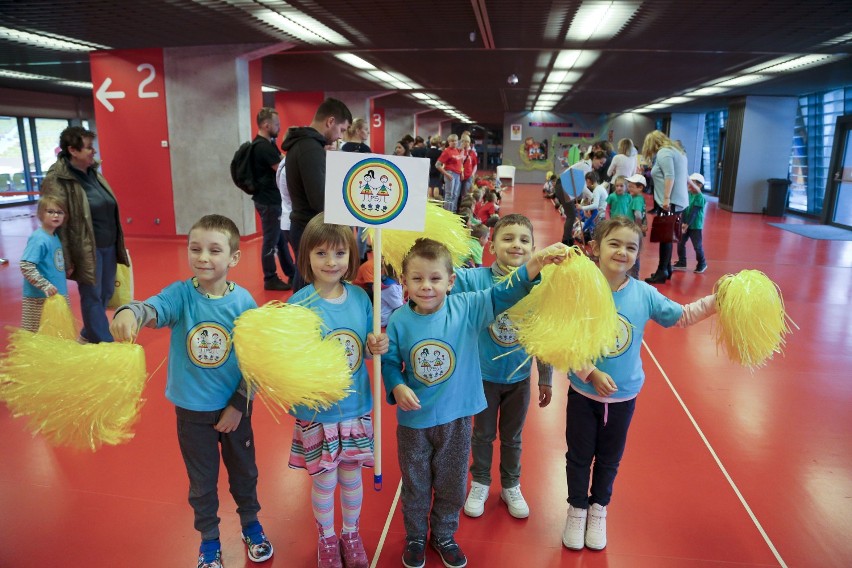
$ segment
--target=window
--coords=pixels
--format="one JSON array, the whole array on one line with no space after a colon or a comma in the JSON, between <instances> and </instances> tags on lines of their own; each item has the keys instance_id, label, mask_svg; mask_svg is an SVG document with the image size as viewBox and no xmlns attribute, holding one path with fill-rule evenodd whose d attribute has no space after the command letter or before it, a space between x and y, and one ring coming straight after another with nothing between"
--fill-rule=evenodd
<instances>
[{"instance_id":1,"label":"window","mask_svg":"<svg viewBox=\"0 0 852 568\"><path fill-rule=\"evenodd\" d=\"M789 166L790 188L789 209L811 215L818 216L822 214L824 196L831 156L836 121L838 117L852 112L852 86L821 93L814 93L800 97L798 106Z\"/></svg>"},{"instance_id":2,"label":"window","mask_svg":"<svg viewBox=\"0 0 852 568\"><path fill-rule=\"evenodd\" d=\"M24 172L24 161L21 138L22 130L22 122L15 117L0 116L0 204L25 201L27 196L21 196L7 195L12 192L26 191Z\"/></svg>"},{"instance_id":3,"label":"window","mask_svg":"<svg viewBox=\"0 0 852 568\"><path fill-rule=\"evenodd\" d=\"M56 160L56 151L61 131L69 125L69 120L40 118L0 116L0 205L35 200L36 195L8 195L17 192L36 192L40 189L41 181L49 168Z\"/></svg>"},{"instance_id":4,"label":"window","mask_svg":"<svg viewBox=\"0 0 852 568\"><path fill-rule=\"evenodd\" d=\"M718 193L717 182L716 176L718 171L716 166L721 159L719 155L720 132L725 128L728 113L726 109L705 114L705 127L700 172L705 178L704 192Z\"/></svg>"}]
</instances>

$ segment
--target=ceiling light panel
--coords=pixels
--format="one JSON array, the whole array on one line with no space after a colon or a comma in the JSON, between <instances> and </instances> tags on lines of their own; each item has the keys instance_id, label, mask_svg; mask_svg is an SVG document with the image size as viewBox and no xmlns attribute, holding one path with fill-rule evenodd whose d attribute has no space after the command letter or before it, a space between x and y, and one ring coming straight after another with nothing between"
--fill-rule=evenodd
<instances>
[{"instance_id":1,"label":"ceiling light panel","mask_svg":"<svg viewBox=\"0 0 852 568\"><path fill-rule=\"evenodd\" d=\"M615 37L626 25L641 5L641 2L631 1L585 0L580 6L574 16L565 39L569 41L581 42L606 40Z\"/></svg>"},{"instance_id":2,"label":"ceiling light panel","mask_svg":"<svg viewBox=\"0 0 852 568\"><path fill-rule=\"evenodd\" d=\"M60 51L83 52L87 52L99 49L111 49L107 46L80 41L75 39L57 35L37 34L0 26L0 40L6 40L31 46Z\"/></svg>"},{"instance_id":3,"label":"ceiling light panel","mask_svg":"<svg viewBox=\"0 0 852 568\"><path fill-rule=\"evenodd\" d=\"M350 53L336 53L334 56L344 62L358 69L369 70L376 69L375 66L362 58Z\"/></svg>"}]
</instances>

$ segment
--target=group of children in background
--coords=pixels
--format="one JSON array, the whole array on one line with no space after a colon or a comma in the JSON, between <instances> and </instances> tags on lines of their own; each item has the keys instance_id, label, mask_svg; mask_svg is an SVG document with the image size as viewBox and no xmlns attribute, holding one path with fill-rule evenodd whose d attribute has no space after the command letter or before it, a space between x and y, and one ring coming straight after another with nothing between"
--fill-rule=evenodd
<instances>
[{"instance_id":1,"label":"group of children in background","mask_svg":"<svg viewBox=\"0 0 852 568\"><path fill-rule=\"evenodd\" d=\"M505 311L532 289L543 266L566 259L567 247L559 242L536 252L532 222L517 213L495 219L496 207L481 206L482 216L474 214L481 197L473 190L469 218L472 228L471 268L455 269L447 247L431 239L419 239L405 258L400 276L385 266L381 286L393 288L395 300L382 310L387 333L371 334L371 301L363 289L349 283L359 275L359 254L352 229L325 223L322 213L307 224L297 256L298 268L309 284L288 300L314 309L323 318L325 332L344 344L353 379L352 394L323 412L296 407L289 467L306 470L311 478L311 504L319 535L317 561L320 568L365 568L370 563L358 529L363 493L360 468L373 466L372 395L364 359L380 353L387 402L397 405L398 460L402 477L402 509L407 539L401 563L408 568L424 567L427 541L447 567L465 567L468 559L455 539L461 511L472 518L482 516L490 494L493 441L500 436L500 497L513 517L524 518L531 514L520 488L522 432L531 395L532 366ZM258 519L257 472L251 417L253 407L231 346L234 319L256 305L249 292L227 278L240 259L238 228L229 218L207 214L194 225L188 235L188 259L192 278L174 283L152 297L117 309L110 330L117 341L133 341L142 327L171 327L166 397L176 406L179 445L189 479L189 499L201 539L197 568L221 568L217 487L220 458L227 469L249 559L259 563L271 557L274 551ZM615 351L587 370L570 374L566 430L569 509L562 540L565 547L601 549L606 546L606 510L638 393L645 379L639 354L645 323L651 319L664 326L693 324L714 313L713 295L685 308L662 296L655 288L628 276L637 262L646 228L642 176L617 177L610 196L592 173L586 177L590 203L578 205L583 213L610 211L610 218L590 226L590 247L610 285L620 319L626 322ZM31 330L39 318L42 300L55 293L67 294L61 248L54 233L62 224L64 204L44 198L38 208L41 227L33 234L21 260L25 279L24 324ZM699 190L684 218L701 267L707 267L700 249L703 202ZM538 406L547 407L552 397L552 368L538 361ZM198 358L198 344L209 344L214 333L219 343L214 358ZM339 533L335 530L334 493L339 485L343 521ZM484 246L497 258L490 267L481 266ZM401 286L405 285L408 301L403 303ZM466 493L468 470L474 479Z\"/></svg>"}]
</instances>

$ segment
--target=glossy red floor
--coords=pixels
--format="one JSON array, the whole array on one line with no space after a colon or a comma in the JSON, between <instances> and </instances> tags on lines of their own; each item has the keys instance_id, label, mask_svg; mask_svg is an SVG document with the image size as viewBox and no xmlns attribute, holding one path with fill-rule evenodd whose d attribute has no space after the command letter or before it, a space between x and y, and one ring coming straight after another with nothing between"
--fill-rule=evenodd
<instances>
[{"instance_id":1,"label":"glossy red floor","mask_svg":"<svg viewBox=\"0 0 852 568\"><path fill-rule=\"evenodd\" d=\"M753 374L718 355L712 337L712 320L683 331L649 327L643 356L647 377L609 511L609 545L604 552L571 552L561 546L566 494L564 463L565 380L557 377L553 404L546 408L531 407L525 433L523 489L532 510L529 520L511 519L494 488L481 519L462 518L458 537L473 566L514 567L586 566L590 567L671 568L731 566L852 567L852 383L849 372L852 361L852 242L815 241L770 227L763 216L728 214L710 203L705 232L709 269L705 274L679 273L661 290L681 302L709 293L718 276L745 268L760 268L781 286L790 315L802 329L791 336L785 354ZM186 497L186 479L175 438L173 411L164 398L164 369L151 377L135 438L128 444L87 454L49 447L0 407L0 567L193 567L198 543ZM262 407L255 416L260 476L261 519L277 551L267 567L303 567L315 565L315 530L310 510L308 476L287 468L291 420L276 423ZM384 405L384 490L366 492L361 529L374 566L400 566L403 532L399 506L393 507L400 476L395 461L394 410ZM16 261L36 221L27 207L0 210L0 255L13 261L0 269L1 324L18 325L21 281ZM136 268L136 296L143 299L174 280L188 276L183 241L129 239ZM504 211L524 212L533 220L539 245L557 240L561 233L560 221L537 187L521 185L505 194ZM238 537L239 525L224 480L220 488L225 566L250 566ZM258 239L244 243L244 258L232 275L262 302L283 297L261 290ZM139 341L145 348L150 371L167 355L168 332L146 330ZM656 265L654 246L642 252L643 277ZM441 566L430 550L427 567ZM0 331L2 347L8 332Z\"/></svg>"}]
</instances>

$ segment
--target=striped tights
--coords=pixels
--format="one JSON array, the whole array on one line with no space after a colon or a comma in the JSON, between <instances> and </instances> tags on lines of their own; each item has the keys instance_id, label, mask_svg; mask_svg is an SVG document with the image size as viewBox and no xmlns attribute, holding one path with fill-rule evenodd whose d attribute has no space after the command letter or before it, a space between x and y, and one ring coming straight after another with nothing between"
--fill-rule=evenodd
<instances>
[{"instance_id":1,"label":"striped tights","mask_svg":"<svg viewBox=\"0 0 852 568\"><path fill-rule=\"evenodd\" d=\"M336 470L328 471L312 476L312 488L311 495L313 513L324 538L334 536L334 495L335 487L339 484L341 488L341 501L344 533L357 531L363 498L363 489L360 464L356 463L340 462Z\"/></svg>"}]
</instances>

